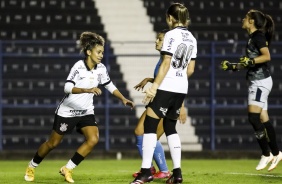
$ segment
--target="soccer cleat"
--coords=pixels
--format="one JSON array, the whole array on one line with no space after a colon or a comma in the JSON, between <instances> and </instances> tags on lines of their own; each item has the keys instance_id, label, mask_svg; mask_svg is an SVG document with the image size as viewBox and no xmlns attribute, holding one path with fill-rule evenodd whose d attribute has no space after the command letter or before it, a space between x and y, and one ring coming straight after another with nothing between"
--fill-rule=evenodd
<instances>
[{"instance_id":1,"label":"soccer cleat","mask_svg":"<svg viewBox=\"0 0 282 184\"><path fill-rule=\"evenodd\" d=\"M156 170L154 166L153 166L149 169L151 170L151 174L154 175L156 172ZM141 171L139 171L132 174L132 175L135 179L137 177L140 172Z\"/></svg>"},{"instance_id":2,"label":"soccer cleat","mask_svg":"<svg viewBox=\"0 0 282 184\"><path fill-rule=\"evenodd\" d=\"M165 172L159 171L153 175L154 179L158 179L169 178L170 176L170 172L169 171Z\"/></svg>"},{"instance_id":3,"label":"soccer cleat","mask_svg":"<svg viewBox=\"0 0 282 184\"><path fill-rule=\"evenodd\" d=\"M275 169L278 164L282 159L282 153L280 150L277 156L273 156L273 158L272 163L268 169L268 171L273 171L271 170Z\"/></svg>"},{"instance_id":4,"label":"soccer cleat","mask_svg":"<svg viewBox=\"0 0 282 184\"><path fill-rule=\"evenodd\" d=\"M153 175L148 176L144 175L141 174L143 173L139 173L137 176L130 184L141 184L148 183L152 181L153 181L154 177L153 179Z\"/></svg>"},{"instance_id":5,"label":"soccer cleat","mask_svg":"<svg viewBox=\"0 0 282 184\"><path fill-rule=\"evenodd\" d=\"M264 169L273 159L273 156L271 152L270 155L271 156L266 156L262 155L259 163L256 168L257 171Z\"/></svg>"},{"instance_id":6,"label":"soccer cleat","mask_svg":"<svg viewBox=\"0 0 282 184\"><path fill-rule=\"evenodd\" d=\"M27 167L26 172L24 177L25 181L34 181L34 175L35 169L31 167Z\"/></svg>"},{"instance_id":7,"label":"soccer cleat","mask_svg":"<svg viewBox=\"0 0 282 184\"><path fill-rule=\"evenodd\" d=\"M74 183L74 180L72 178L72 170L71 169L67 169L64 165L60 170L59 173L63 176L64 176L66 181L70 183Z\"/></svg>"},{"instance_id":8,"label":"soccer cleat","mask_svg":"<svg viewBox=\"0 0 282 184\"><path fill-rule=\"evenodd\" d=\"M183 182L183 181L182 177L174 177L172 174L171 176L166 182L166 184L179 184Z\"/></svg>"},{"instance_id":9,"label":"soccer cleat","mask_svg":"<svg viewBox=\"0 0 282 184\"><path fill-rule=\"evenodd\" d=\"M177 172L173 171L173 173L166 182L166 184L179 184L183 182L182 173L181 175L181 171L180 168Z\"/></svg>"}]
</instances>

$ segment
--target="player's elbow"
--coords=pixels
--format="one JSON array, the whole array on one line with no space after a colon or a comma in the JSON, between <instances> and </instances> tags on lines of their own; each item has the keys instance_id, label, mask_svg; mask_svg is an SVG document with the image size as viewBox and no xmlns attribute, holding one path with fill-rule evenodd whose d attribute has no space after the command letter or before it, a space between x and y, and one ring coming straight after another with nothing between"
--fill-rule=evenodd
<instances>
[{"instance_id":1,"label":"player's elbow","mask_svg":"<svg viewBox=\"0 0 282 184\"><path fill-rule=\"evenodd\" d=\"M271 57L270 55L267 59L268 62L271 61Z\"/></svg>"}]
</instances>

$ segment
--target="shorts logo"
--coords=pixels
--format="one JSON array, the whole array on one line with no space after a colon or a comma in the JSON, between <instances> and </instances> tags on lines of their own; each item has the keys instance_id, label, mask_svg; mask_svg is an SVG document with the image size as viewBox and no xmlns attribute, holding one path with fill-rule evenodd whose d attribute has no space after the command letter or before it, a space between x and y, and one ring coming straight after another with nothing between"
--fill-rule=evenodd
<instances>
[{"instance_id":1,"label":"shorts logo","mask_svg":"<svg viewBox=\"0 0 282 184\"><path fill-rule=\"evenodd\" d=\"M166 114L168 110L169 109L160 107L160 110L165 117L166 115Z\"/></svg>"},{"instance_id":2,"label":"shorts logo","mask_svg":"<svg viewBox=\"0 0 282 184\"><path fill-rule=\"evenodd\" d=\"M180 113L180 110L179 108L176 112L179 116Z\"/></svg>"},{"instance_id":3,"label":"shorts logo","mask_svg":"<svg viewBox=\"0 0 282 184\"><path fill-rule=\"evenodd\" d=\"M67 127L68 125L64 123L59 124L62 125L60 127L60 131L63 132L67 131Z\"/></svg>"}]
</instances>

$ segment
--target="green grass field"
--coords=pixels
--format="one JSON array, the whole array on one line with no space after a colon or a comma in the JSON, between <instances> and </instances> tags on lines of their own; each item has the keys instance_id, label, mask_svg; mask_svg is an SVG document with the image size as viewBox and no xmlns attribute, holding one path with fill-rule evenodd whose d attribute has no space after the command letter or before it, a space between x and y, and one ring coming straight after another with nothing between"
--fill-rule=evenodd
<instances>
[{"instance_id":1,"label":"green grass field","mask_svg":"<svg viewBox=\"0 0 282 184\"><path fill-rule=\"evenodd\" d=\"M213 160L182 160L182 167L184 182L182 183L193 184L267 184L282 183L282 165L278 165L276 169L271 172L267 172L267 169L260 171L256 171L255 168L258 160ZM141 162L140 160L96 160L86 159L74 170L73 177L75 183L86 184L127 184L133 180L132 175L133 172L139 170ZM67 160L51 160L45 159L40 165L40 166L36 168L34 184L39 183L44 184L57 184L66 183L63 177L58 174L60 167L66 164ZM21 184L26 183L23 178L27 164L29 160L24 161L0 161L0 184ZM165 183L165 180L154 180L153 184ZM169 168L171 168L171 160L168 161Z\"/></svg>"}]
</instances>

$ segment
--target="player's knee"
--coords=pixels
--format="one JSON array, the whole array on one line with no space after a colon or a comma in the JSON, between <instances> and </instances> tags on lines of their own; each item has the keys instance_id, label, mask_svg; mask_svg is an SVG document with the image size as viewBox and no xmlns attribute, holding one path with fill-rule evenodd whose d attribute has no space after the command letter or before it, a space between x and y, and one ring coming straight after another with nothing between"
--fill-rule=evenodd
<instances>
[{"instance_id":1,"label":"player's knee","mask_svg":"<svg viewBox=\"0 0 282 184\"><path fill-rule=\"evenodd\" d=\"M165 118L163 124L164 131L167 137L168 136L174 134L176 134L177 133L176 128L176 124L177 120L174 120Z\"/></svg>"},{"instance_id":2,"label":"player's knee","mask_svg":"<svg viewBox=\"0 0 282 184\"><path fill-rule=\"evenodd\" d=\"M153 118L149 116L146 116L144 123L144 133L156 133L156 132L158 125L158 124L160 120L158 119Z\"/></svg>"},{"instance_id":3,"label":"player's knee","mask_svg":"<svg viewBox=\"0 0 282 184\"><path fill-rule=\"evenodd\" d=\"M134 131L135 135L138 136L145 134L144 133L144 131L142 127L138 126L137 126Z\"/></svg>"},{"instance_id":4,"label":"player's knee","mask_svg":"<svg viewBox=\"0 0 282 184\"><path fill-rule=\"evenodd\" d=\"M257 139L262 139L267 136L264 125L261 123L260 114L261 113L249 113L248 115L249 121L252 125L255 131L255 133L254 134Z\"/></svg>"},{"instance_id":5,"label":"player's knee","mask_svg":"<svg viewBox=\"0 0 282 184\"><path fill-rule=\"evenodd\" d=\"M162 130L163 131L157 130L157 139L158 141L163 134L165 132Z\"/></svg>"},{"instance_id":6,"label":"player's knee","mask_svg":"<svg viewBox=\"0 0 282 184\"><path fill-rule=\"evenodd\" d=\"M263 124L261 122L260 117L260 113L248 113L248 119L251 124L253 127L255 131L262 131Z\"/></svg>"},{"instance_id":7,"label":"player's knee","mask_svg":"<svg viewBox=\"0 0 282 184\"><path fill-rule=\"evenodd\" d=\"M49 140L45 142L45 143L50 150L51 150L57 147L60 143L60 141L58 140L51 140L53 141Z\"/></svg>"},{"instance_id":8,"label":"player's knee","mask_svg":"<svg viewBox=\"0 0 282 184\"><path fill-rule=\"evenodd\" d=\"M86 139L87 145L90 145L88 146L93 147L98 143L99 139L99 135L93 135L91 136Z\"/></svg>"}]
</instances>

